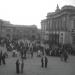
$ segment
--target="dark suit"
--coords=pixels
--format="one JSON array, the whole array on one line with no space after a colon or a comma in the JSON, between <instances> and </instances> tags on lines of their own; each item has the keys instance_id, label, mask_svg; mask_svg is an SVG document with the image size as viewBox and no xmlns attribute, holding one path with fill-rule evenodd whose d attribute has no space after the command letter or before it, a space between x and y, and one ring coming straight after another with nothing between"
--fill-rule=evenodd
<instances>
[{"instance_id":1,"label":"dark suit","mask_svg":"<svg viewBox=\"0 0 75 75\"><path fill-rule=\"evenodd\" d=\"M47 68L48 59L45 55L45 68Z\"/></svg>"},{"instance_id":2,"label":"dark suit","mask_svg":"<svg viewBox=\"0 0 75 75\"><path fill-rule=\"evenodd\" d=\"M2 54L2 50L0 53L0 64L1 66Z\"/></svg>"},{"instance_id":3,"label":"dark suit","mask_svg":"<svg viewBox=\"0 0 75 75\"><path fill-rule=\"evenodd\" d=\"M41 59L41 66L43 69L44 65L43 56Z\"/></svg>"},{"instance_id":4,"label":"dark suit","mask_svg":"<svg viewBox=\"0 0 75 75\"><path fill-rule=\"evenodd\" d=\"M16 63L16 73L17 73L21 72L19 70L19 60L17 60Z\"/></svg>"},{"instance_id":5,"label":"dark suit","mask_svg":"<svg viewBox=\"0 0 75 75\"><path fill-rule=\"evenodd\" d=\"M3 54L2 57L3 64L5 64L5 54Z\"/></svg>"}]
</instances>

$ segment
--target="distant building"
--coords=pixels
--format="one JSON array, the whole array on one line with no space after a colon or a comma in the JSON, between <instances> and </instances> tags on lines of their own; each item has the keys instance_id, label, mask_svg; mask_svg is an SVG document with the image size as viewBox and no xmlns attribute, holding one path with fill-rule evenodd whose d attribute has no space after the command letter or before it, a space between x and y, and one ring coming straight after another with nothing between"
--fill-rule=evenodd
<instances>
[{"instance_id":1,"label":"distant building","mask_svg":"<svg viewBox=\"0 0 75 75\"><path fill-rule=\"evenodd\" d=\"M55 12L52 12L48 13L46 19L42 20L41 23L41 27L42 31L41 29L42 34L41 39L47 41L48 39L48 42L52 44L52 43L55 44L60 44L58 43L63 44L70 44L74 45L75 43L75 7L73 6L68 5L64 6L60 9L59 8L58 4Z\"/></svg>"},{"instance_id":2,"label":"distant building","mask_svg":"<svg viewBox=\"0 0 75 75\"><path fill-rule=\"evenodd\" d=\"M8 39L12 39L10 40L15 39L23 39L36 40L39 38L40 34L38 31L39 31L36 26L37 25L29 25L31 26L23 25L14 25L12 24L8 21L0 20L0 37L4 37Z\"/></svg>"}]
</instances>

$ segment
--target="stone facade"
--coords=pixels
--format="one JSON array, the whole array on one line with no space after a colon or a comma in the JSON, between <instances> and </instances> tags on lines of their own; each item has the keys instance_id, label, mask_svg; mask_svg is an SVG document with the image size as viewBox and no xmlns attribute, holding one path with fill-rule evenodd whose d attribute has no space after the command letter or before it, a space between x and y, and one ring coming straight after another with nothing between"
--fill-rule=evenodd
<instances>
[{"instance_id":1,"label":"stone facade","mask_svg":"<svg viewBox=\"0 0 75 75\"><path fill-rule=\"evenodd\" d=\"M47 20L45 18L43 21L42 19L41 26L42 26L41 29L41 36L42 40L48 40L48 31ZM44 38L43 36L44 34Z\"/></svg>"},{"instance_id":2,"label":"stone facade","mask_svg":"<svg viewBox=\"0 0 75 75\"><path fill-rule=\"evenodd\" d=\"M0 37L4 37L11 40L14 39L24 39L35 40L39 39L40 36L39 29L36 29L38 28L34 25L29 26L25 25L14 25L7 21L1 20L0 21Z\"/></svg>"},{"instance_id":3,"label":"stone facade","mask_svg":"<svg viewBox=\"0 0 75 75\"><path fill-rule=\"evenodd\" d=\"M59 9L59 6L57 5L57 8L55 12L52 12L47 14L47 18L45 19L47 23L45 24L45 26L44 26L45 21L42 20L41 22L41 27L43 27L44 26L44 28L43 29L45 29L45 30L43 30L44 31L44 35L41 36L45 37L46 34L45 34L45 32L48 32L48 38L49 38L48 40L51 42L53 41L54 38L55 42L57 42L57 43L61 43L61 44L74 44L74 39L75 39L74 35L75 36L75 30L74 29L75 29L75 7L74 6L64 6L61 9ZM49 28L46 30L46 28ZM50 41L50 38L52 41ZM56 35L55 37L54 35ZM43 24L42 24L43 21ZM51 39L52 36L52 39ZM47 27L45 28L45 27Z\"/></svg>"}]
</instances>

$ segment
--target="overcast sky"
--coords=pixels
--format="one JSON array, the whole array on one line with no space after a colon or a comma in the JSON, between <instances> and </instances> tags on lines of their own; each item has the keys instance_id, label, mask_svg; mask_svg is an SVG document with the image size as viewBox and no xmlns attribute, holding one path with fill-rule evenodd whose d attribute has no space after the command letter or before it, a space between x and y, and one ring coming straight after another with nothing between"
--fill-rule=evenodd
<instances>
[{"instance_id":1,"label":"overcast sky","mask_svg":"<svg viewBox=\"0 0 75 75\"><path fill-rule=\"evenodd\" d=\"M55 11L57 4L59 5L59 9L60 8L65 5L74 5L75 7L75 0L0 0L0 19L1 19L9 21L14 24L25 25L33 25L33 24L37 25L38 28L42 27L41 26L40 22L41 22L42 19L45 19L48 12L52 12Z\"/></svg>"}]
</instances>

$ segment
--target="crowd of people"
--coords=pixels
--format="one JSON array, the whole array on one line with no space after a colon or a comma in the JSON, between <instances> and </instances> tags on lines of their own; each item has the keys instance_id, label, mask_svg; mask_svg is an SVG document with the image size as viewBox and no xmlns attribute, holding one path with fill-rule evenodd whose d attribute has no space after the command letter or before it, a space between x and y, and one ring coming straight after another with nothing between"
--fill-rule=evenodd
<instances>
[{"instance_id":1,"label":"crowd of people","mask_svg":"<svg viewBox=\"0 0 75 75\"><path fill-rule=\"evenodd\" d=\"M20 39L21 40L13 40L3 39L1 40L0 41L0 46L2 47L6 47L6 48L7 52L3 52L4 51L0 49L0 66L3 62L3 64L6 64L5 59L7 56L8 58L8 52L7 54L8 50L9 52L13 52L12 57L17 57L17 53L21 54L20 55L19 58L22 60L17 59L16 62L16 73L21 73L19 72L23 73L24 64L24 60L27 59L27 55L30 55L32 59L34 55L34 52L37 52L37 57L41 57L41 67L44 68L44 67L47 68L48 60L47 56L56 56L60 57L60 60L63 61L67 62L68 56L68 51L64 48L59 48L54 50L51 48L47 48L43 47L40 45L37 46L35 42L34 44L32 41ZM20 70L21 67L21 72Z\"/></svg>"}]
</instances>

